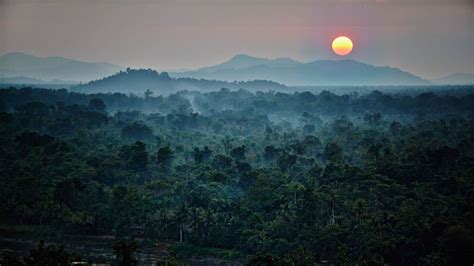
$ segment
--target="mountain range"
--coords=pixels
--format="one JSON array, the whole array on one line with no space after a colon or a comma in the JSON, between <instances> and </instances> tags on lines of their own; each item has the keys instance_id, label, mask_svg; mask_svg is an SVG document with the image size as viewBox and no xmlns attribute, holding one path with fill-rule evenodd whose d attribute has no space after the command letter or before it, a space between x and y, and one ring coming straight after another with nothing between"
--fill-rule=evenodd
<instances>
[{"instance_id":1,"label":"mountain range","mask_svg":"<svg viewBox=\"0 0 474 266\"><path fill-rule=\"evenodd\" d=\"M257 79L270 80L290 86L315 86L320 85L324 86L331 85L339 86L382 85L428 85L432 82L396 68L375 66L351 60L318 60L313 62L305 63L287 58L268 59L255 57L246 55L237 55L226 62L214 66L206 67L191 71L176 73L169 73L172 76L222 80L227 81L232 81L236 80L245 81Z\"/></svg>"},{"instance_id":2,"label":"mountain range","mask_svg":"<svg viewBox=\"0 0 474 266\"><path fill-rule=\"evenodd\" d=\"M56 79L50 80L45 80L34 78L22 76L17 76L13 77L0 77L0 84L11 84L32 85L75 85L79 82L73 81L68 81Z\"/></svg>"},{"instance_id":3,"label":"mountain range","mask_svg":"<svg viewBox=\"0 0 474 266\"><path fill-rule=\"evenodd\" d=\"M243 84L234 81L247 81L258 80L260 84L264 80L272 81L276 84L290 86L348 86L393 85L442 85L473 84L474 74L456 73L442 78L431 80L424 79L411 73L396 68L385 66L376 66L352 60L318 60L306 63L288 58L269 59L240 54L223 63L193 70L174 71L169 73L170 78L175 78L176 83L179 79L179 85L173 84L175 88L191 88L199 83L198 87L207 82L187 81L181 78L214 80L215 87L225 84ZM93 81L94 86L105 83L98 82L101 78L112 76L125 68L121 66L103 62L87 62L60 57L39 57L19 52L15 52L0 56L0 83L23 84L72 84ZM140 84L150 83L150 78ZM136 85L128 84L133 87L141 87ZM134 82L140 82L134 78Z\"/></svg>"},{"instance_id":4,"label":"mountain range","mask_svg":"<svg viewBox=\"0 0 474 266\"><path fill-rule=\"evenodd\" d=\"M5 78L20 77L32 79L39 79L47 83L48 81L55 80L61 80L70 82L85 82L111 75L125 68L120 66L102 62L85 62L77 60L60 57L39 57L19 52L15 52L0 56L0 77Z\"/></svg>"}]
</instances>

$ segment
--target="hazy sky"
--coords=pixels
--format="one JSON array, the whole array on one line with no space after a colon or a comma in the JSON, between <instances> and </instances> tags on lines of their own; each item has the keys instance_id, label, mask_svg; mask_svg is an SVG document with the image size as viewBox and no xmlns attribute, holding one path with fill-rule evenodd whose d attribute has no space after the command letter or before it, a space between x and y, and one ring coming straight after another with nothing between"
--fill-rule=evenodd
<instances>
[{"instance_id":1,"label":"hazy sky","mask_svg":"<svg viewBox=\"0 0 474 266\"><path fill-rule=\"evenodd\" d=\"M349 58L377 65L388 65L401 68L427 78L435 77L455 72L474 73L474 0L262 0L166 0L160 1L90 0L0 0L0 54L15 51L21 51L40 56L50 56L55 55L89 61L105 61L130 67L149 67L159 69L193 68L222 62L237 54L242 53L262 57L289 57L307 62L319 59L338 59L330 50L331 40L339 34L353 38L355 49Z\"/></svg>"}]
</instances>

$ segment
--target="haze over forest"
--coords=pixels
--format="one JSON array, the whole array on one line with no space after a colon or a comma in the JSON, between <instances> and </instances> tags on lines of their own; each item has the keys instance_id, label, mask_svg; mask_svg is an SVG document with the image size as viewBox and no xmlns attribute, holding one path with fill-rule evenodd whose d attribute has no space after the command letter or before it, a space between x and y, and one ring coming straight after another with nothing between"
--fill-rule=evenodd
<instances>
[{"instance_id":1,"label":"haze over forest","mask_svg":"<svg viewBox=\"0 0 474 266\"><path fill-rule=\"evenodd\" d=\"M88 1L56 0L0 0L0 206L0 265L31 266L83 265L250 266L282 266L359 265L363 266L434 265L474 265L474 55L474 2L470 0L433 1L429 0L107 0Z\"/></svg>"}]
</instances>

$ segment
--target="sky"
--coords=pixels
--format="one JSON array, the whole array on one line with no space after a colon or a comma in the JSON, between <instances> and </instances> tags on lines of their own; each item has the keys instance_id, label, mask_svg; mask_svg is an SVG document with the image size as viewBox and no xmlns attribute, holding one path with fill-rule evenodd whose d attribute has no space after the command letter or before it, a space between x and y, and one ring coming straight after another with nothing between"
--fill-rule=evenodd
<instances>
[{"instance_id":1,"label":"sky","mask_svg":"<svg viewBox=\"0 0 474 266\"><path fill-rule=\"evenodd\" d=\"M0 54L17 51L29 53L39 56L61 56L80 60L109 62L126 67L143 67L161 70L198 68L223 62L239 53L268 58L287 57L306 62L322 59L351 59L376 65L397 67L425 78L434 78L457 72L474 74L474 0L237 0L80 0L0 0ZM346 35L354 41L354 51L344 58L336 55L331 51L331 41L339 35Z\"/></svg>"}]
</instances>

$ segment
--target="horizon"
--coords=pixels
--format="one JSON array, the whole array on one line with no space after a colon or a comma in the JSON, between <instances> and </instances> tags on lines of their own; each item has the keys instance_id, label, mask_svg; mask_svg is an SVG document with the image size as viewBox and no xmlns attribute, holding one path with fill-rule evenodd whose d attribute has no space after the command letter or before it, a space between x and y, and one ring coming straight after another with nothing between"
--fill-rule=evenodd
<instances>
[{"instance_id":1,"label":"horizon","mask_svg":"<svg viewBox=\"0 0 474 266\"><path fill-rule=\"evenodd\" d=\"M300 0L289 3L282 1L271 2L267 0L232 2L211 0L197 1L154 1L144 0L133 2L104 0L95 2L52 1L42 2L27 0L15 1L5 0L0 2L0 35L5 36L0 43L0 54L19 51L41 57L57 56L89 62L106 62L122 66L150 68L162 70L191 69L219 64L238 54L246 54L263 58L281 58L287 57L303 62L339 59L330 49L332 39L339 35L349 35L354 42L354 52L340 59L350 59L378 66L388 66L398 68L426 79L434 79L456 73L474 73L474 54L470 46L474 41L473 2L468 0L457 0L447 3L418 0L410 2L402 0L352 1Z\"/></svg>"},{"instance_id":2,"label":"horizon","mask_svg":"<svg viewBox=\"0 0 474 266\"><path fill-rule=\"evenodd\" d=\"M37 55L21 51L12 51L0 55L0 57L13 54L20 54L43 59L50 58L60 58L77 61L85 63L102 64L111 64L120 67L124 69L128 68L133 69L151 69L160 72L177 73L181 73L193 71L226 63L240 56L250 57L250 58L266 60L274 60L287 59L295 61L302 64L306 64L323 61L350 61L370 65L376 67L384 67L395 68L421 78L428 81L433 81L455 75L474 75L474 72L453 72L439 77L427 78L415 73L396 67L389 65L377 65L349 58L316 59L309 61L303 61L289 57L281 57L269 58L256 55L242 53L233 55L226 60L213 65L207 64L193 68L162 69L153 68L142 66L133 66L135 67L121 65L105 61L84 61L76 58L72 58L55 55ZM18 78L23 77L36 79L33 77L19 75L21 76L3 77L4 78ZM69 80L63 80L70 82L79 82L81 81ZM48 80L43 80L44 81L54 81L58 79ZM326 85L314 85L317 86L328 86ZM340 86L339 84L334 86ZM377 84L372 86L378 86Z\"/></svg>"}]
</instances>

